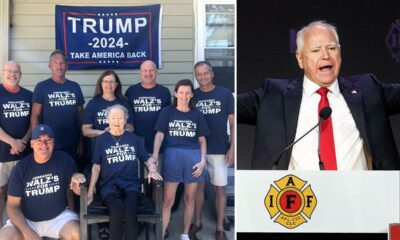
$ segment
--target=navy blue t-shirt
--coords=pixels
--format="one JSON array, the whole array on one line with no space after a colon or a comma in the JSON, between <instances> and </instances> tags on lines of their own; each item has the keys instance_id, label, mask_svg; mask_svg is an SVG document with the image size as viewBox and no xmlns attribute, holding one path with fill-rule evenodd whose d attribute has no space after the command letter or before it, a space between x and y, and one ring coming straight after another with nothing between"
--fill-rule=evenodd
<instances>
[{"instance_id":1,"label":"navy blue t-shirt","mask_svg":"<svg viewBox=\"0 0 400 240\"><path fill-rule=\"evenodd\" d=\"M67 199L67 192L72 175L76 172L76 166L74 160L66 153L55 149L52 156L46 163L39 164L34 159L33 153L20 160L12 171L9 181L8 190L8 195L21 198L21 209L26 218L33 221L42 221L49 220L57 216L66 209L68 204Z\"/></svg>"},{"instance_id":2,"label":"navy blue t-shirt","mask_svg":"<svg viewBox=\"0 0 400 240\"><path fill-rule=\"evenodd\" d=\"M41 123L48 125L52 128L55 136L55 145L56 149L60 149L73 147L78 144L80 136L80 126L78 126L79 113L78 112L78 107L84 105L84 100L80 86L75 82L67 80L62 84L57 83L51 79L49 79L38 83L35 88L33 95L33 102L38 103L42 105L41 118Z\"/></svg>"},{"instance_id":3,"label":"navy blue t-shirt","mask_svg":"<svg viewBox=\"0 0 400 240\"><path fill-rule=\"evenodd\" d=\"M96 138L95 149L93 155L92 162L100 165L100 176L99 180L100 188L100 193L103 199L108 194L118 192L112 185L116 185L121 189L127 192L130 191L135 191L140 192L140 185L141 185L139 176L138 159L142 162L147 161L150 155L146 150L144 146L144 140L140 137L125 130L121 136L112 136L110 132L106 132Z\"/></svg>"},{"instance_id":4,"label":"navy blue t-shirt","mask_svg":"<svg viewBox=\"0 0 400 240\"><path fill-rule=\"evenodd\" d=\"M103 130L109 126L105 110L109 107L118 104L122 105L128 109L128 114L129 114L127 122L133 125L133 115L131 107L128 101L123 99L117 98L111 101L106 100L100 96L97 96L90 100L84 110L82 124L92 124L94 129L99 130Z\"/></svg>"},{"instance_id":5,"label":"navy blue t-shirt","mask_svg":"<svg viewBox=\"0 0 400 240\"><path fill-rule=\"evenodd\" d=\"M208 92L202 92L199 87L195 91L196 104L196 108L201 111L204 115L211 134L206 137L207 143L207 154L226 154L230 146L229 137L227 133L227 122L229 114L234 114L234 100L231 92L227 89L222 87L216 86L212 91Z\"/></svg>"},{"instance_id":6,"label":"navy blue t-shirt","mask_svg":"<svg viewBox=\"0 0 400 240\"><path fill-rule=\"evenodd\" d=\"M15 139L22 139L25 135L28 130L30 125L31 109L32 96L32 92L26 89L21 87L19 93L11 93L6 90L3 85L0 85L0 126L7 134ZM18 160L24 157L32 151L28 144L23 152L19 154L11 155L10 152L11 146L3 141L0 141L0 162L6 162Z\"/></svg>"},{"instance_id":7,"label":"navy blue t-shirt","mask_svg":"<svg viewBox=\"0 0 400 240\"><path fill-rule=\"evenodd\" d=\"M142 86L140 82L128 88L125 94L128 98L134 112L134 119L135 133L145 138L145 145L148 152L152 153L153 151L154 135L155 137L154 125L158 117L160 111L165 107L171 105L171 96L170 92L167 88L163 86L158 84L154 87L150 89L147 89Z\"/></svg>"},{"instance_id":8,"label":"navy blue t-shirt","mask_svg":"<svg viewBox=\"0 0 400 240\"><path fill-rule=\"evenodd\" d=\"M192 109L187 112L182 112L178 110L173 106L168 106L161 111L154 128L157 131L164 133L164 138L163 142L166 148L171 147L189 149L199 149L199 144L198 137L209 135L209 131L204 115L200 111L196 109Z\"/></svg>"}]
</instances>

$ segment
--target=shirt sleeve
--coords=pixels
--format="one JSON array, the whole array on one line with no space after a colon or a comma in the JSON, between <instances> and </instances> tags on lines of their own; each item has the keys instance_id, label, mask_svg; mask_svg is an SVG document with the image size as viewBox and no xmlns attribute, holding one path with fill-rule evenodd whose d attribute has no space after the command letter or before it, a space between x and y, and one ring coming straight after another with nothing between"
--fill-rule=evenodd
<instances>
[{"instance_id":1,"label":"shirt sleeve","mask_svg":"<svg viewBox=\"0 0 400 240\"><path fill-rule=\"evenodd\" d=\"M146 149L145 147L145 143L144 138L137 136L136 135L137 141L137 145L138 149L137 154L138 157L141 162L145 162L149 159L150 155Z\"/></svg>"},{"instance_id":2,"label":"shirt sleeve","mask_svg":"<svg viewBox=\"0 0 400 240\"><path fill-rule=\"evenodd\" d=\"M237 102L236 111L237 116L235 122L244 124L255 125L257 124L257 116L259 108L270 86L271 81L268 78L263 81L263 87L255 90L250 90L249 92L238 94L236 96L236 104Z\"/></svg>"},{"instance_id":3,"label":"shirt sleeve","mask_svg":"<svg viewBox=\"0 0 400 240\"><path fill-rule=\"evenodd\" d=\"M129 123L133 125L134 123L134 117L132 108L129 102L130 101L125 101L125 99L122 103L123 106L127 108L128 112L128 116L127 123Z\"/></svg>"},{"instance_id":4,"label":"shirt sleeve","mask_svg":"<svg viewBox=\"0 0 400 240\"><path fill-rule=\"evenodd\" d=\"M229 91L228 90L227 101L227 107L228 107L227 111L228 115L233 114L234 114L234 99L233 94Z\"/></svg>"},{"instance_id":5,"label":"shirt sleeve","mask_svg":"<svg viewBox=\"0 0 400 240\"><path fill-rule=\"evenodd\" d=\"M163 108L160 113L154 127L154 130L159 131L163 133L165 133L168 129L168 125L170 112L170 108Z\"/></svg>"},{"instance_id":6,"label":"shirt sleeve","mask_svg":"<svg viewBox=\"0 0 400 240\"><path fill-rule=\"evenodd\" d=\"M129 103L130 101L130 90L132 86L131 86L126 90L125 95L126 98L127 96Z\"/></svg>"},{"instance_id":7,"label":"shirt sleeve","mask_svg":"<svg viewBox=\"0 0 400 240\"><path fill-rule=\"evenodd\" d=\"M128 120L127 122L133 124L135 127L135 116L134 107L131 100L131 92L132 86L131 86L126 90L125 95L125 96L128 100L127 99L128 104L127 106L129 115Z\"/></svg>"},{"instance_id":8,"label":"shirt sleeve","mask_svg":"<svg viewBox=\"0 0 400 240\"><path fill-rule=\"evenodd\" d=\"M84 104L85 102L82 91L81 90L80 85L78 83L74 83L77 85L77 100L78 106L80 106Z\"/></svg>"},{"instance_id":9,"label":"shirt sleeve","mask_svg":"<svg viewBox=\"0 0 400 240\"><path fill-rule=\"evenodd\" d=\"M68 154L64 154L66 165L67 165L66 168L67 180L68 178L70 182L71 181L72 175L77 172L77 167L75 162Z\"/></svg>"},{"instance_id":10,"label":"shirt sleeve","mask_svg":"<svg viewBox=\"0 0 400 240\"><path fill-rule=\"evenodd\" d=\"M103 148L101 143L102 141L102 139L101 139L104 134L92 139L95 141L95 145L92 157L92 163L99 164L101 163L102 153Z\"/></svg>"},{"instance_id":11,"label":"shirt sleeve","mask_svg":"<svg viewBox=\"0 0 400 240\"><path fill-rule=\"evenodd\" d=\"M23 177L22 175L20 166L17 165L20 163L17 163L17 164L13 169L10 176L8 184L8 187L7 194L11 196L17 197L21 197L23 196L24 186L22 182L23 181Z\"/></svg>"},{"instance_id":12,"label":"shirt sleeve","mask_svg":"<svg viewBox=\"0 0 400 240\"><path fill-rule=\"evenodd\" d=\"M166 94L165 105L163 106L167 106L171 105L171 94L169 90L167 88L166 90Z\"/></svg>"},{"instance_id":13,"label":"shirt sleeve","mask_svg":"<svg viewBox=\"0 0 400 240\"><path fill-rule=\"evenodd\" d=\"M196 133L198 137L202 136L206 136L209 135L209 129L206 121L204 115L200 111L196 110L198 112L197 115L197 126Z\"/></svg>"},{"instance_id":14,"label":"shirt sleeve","mask_svg":"<svg viewBox=\"0 0 400 240\"><path fill-rule=\"evenodd\" d=\"M82 123L85 124L94 124L95 119L95 115L94 104L95 99L91 99L93 100L90 100L84 110L83 115Z\"/></svg>"},{"instance_id":15,"label":"shirt sleeve","mask_svg":"<svg viewBox=\"0 0 400 240\"><path fill-rule=\"evenodd\" d=\"M42 87L43 83L38 83L35 88L33 93L32 102L32 103L36 103L43 104L43 96Z\"/></svg>"}]
</instances>

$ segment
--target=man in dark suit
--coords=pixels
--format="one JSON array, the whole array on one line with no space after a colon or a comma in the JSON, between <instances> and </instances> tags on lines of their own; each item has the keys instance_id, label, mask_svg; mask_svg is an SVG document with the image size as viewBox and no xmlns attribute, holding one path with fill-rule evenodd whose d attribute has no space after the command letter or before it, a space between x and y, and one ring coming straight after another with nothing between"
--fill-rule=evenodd
<instances>
[{"instance_id":1,"label":"man in dark suit","mask_svg":"<svg viewBox=\"0 0 400 240\"><path fill-rule=\"evenodd\" d=\"M254 154L251 163L251 169L272 169L275 165L278 169L301 170L318 170L322 164L328 170L400 170L400 159L395 145L389 120L389 115L400 113L400 85L380 83L373 74L367 74L348 77L338 77L341 64L341 56L339 40L335 27L328 23L317 21L309 24L298 32L296 41L297 45L296 56L300 68L304 70L304 78L291 80L275 79L265 79L264 83L262 88L238 95L237 104L237 123L256 125L256 132ZM318 122L319 118L318 114L322 107L329 105L332 110L332 115L321 123L321 138L318 127L280 156L284 148L298 139ZM320 147L321 154L317 154Z\"/></svg>"}]
</instances>

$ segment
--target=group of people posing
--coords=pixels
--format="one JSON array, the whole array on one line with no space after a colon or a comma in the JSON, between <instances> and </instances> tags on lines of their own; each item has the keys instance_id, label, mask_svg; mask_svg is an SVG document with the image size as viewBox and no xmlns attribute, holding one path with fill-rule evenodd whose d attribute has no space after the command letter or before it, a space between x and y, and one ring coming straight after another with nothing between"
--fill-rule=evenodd
<instances>
[{"instance_id":1,"label":"group of people posing","mask_svg":"<svg viewBox=\"0 0 400 240\"><path fill-rule=\"evenodd\" d=\"M201 210L204 199L204 184L208 174L211 182L215 187L217 216L216 239L227 239L223 226L226 202L227 168L234 163L234 101L231 91L213 84L213 67L206 61L197 62L194 68L195 77L200 87L195 89L191 80L184 79L177 82L174 89L172 103L170 91L165 87L156 83L157 71L155 62L146 61L141 64L140 73L141 82L129 87L123 96L121 80L113 70L104 71L97 80L94 96L84 108L84 98L79 84L65 78L67 68L66 55L57 50L50 54L49 63L52 77L37 84L33 93L19 85L22 73L18 62L10 61L3 66L3 82L0 86L0 216L2 216L7 192L7 210L9 218L5 224L0 217L0 239L39 239L43 237L70 239L79 239L79 218L75 212L73 191L79 195L81 182L89 181L88 202L92 201L96 186L102 200L110 212L109 239L138 239L137 211L140 200L141 182L138 172L139 164L144 164L148 172L148 179L164 180L163 211L163 232L166 233L178 185L183 182L185 209L181 239L189 239L202 229ZM85 151L91 156L91 179L86 179L80 172L88 165L80 158ZM91 144L84 144L84 136L90 139ZM191 224L194 214L196 220Z\"/></svg>"}]
</instances>

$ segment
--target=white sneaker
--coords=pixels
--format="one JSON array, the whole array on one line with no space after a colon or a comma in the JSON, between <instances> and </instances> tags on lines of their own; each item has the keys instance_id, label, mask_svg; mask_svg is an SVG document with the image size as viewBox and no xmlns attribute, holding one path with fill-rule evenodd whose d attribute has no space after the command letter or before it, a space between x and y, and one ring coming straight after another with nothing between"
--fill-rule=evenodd
<instances>
[{"instance_id":1,"label":"white sneaker","mask_svg":"<svg viewBox=\"0 0 400 240\"><path fill-rule=\"evenodd\" d=\"M190 240L189 236L187 235L189 234L181 234L180 236L180 240Z\"/></svg>"}]
</instances>

